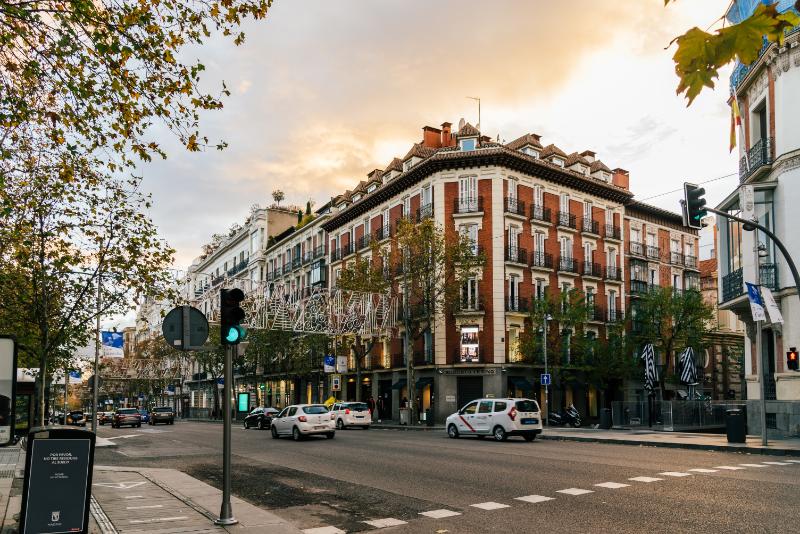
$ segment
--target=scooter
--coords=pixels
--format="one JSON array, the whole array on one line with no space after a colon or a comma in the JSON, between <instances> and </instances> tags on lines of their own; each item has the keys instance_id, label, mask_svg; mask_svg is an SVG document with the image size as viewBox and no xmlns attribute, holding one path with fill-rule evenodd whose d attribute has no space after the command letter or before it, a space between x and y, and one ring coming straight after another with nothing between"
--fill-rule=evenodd
<instances>
[{"instance_id":1,"label":"scooter","mask_svg":"<svg viewBox=\"0 0 800 534\"><path fill-rule=\"evenodd\" d=\"M549 415L548 424L554 426L565 426L570 425L575 428L580 427L582 423L580 414L572 403L563 413L554 412Z\"/></svg>"}]
</instances>

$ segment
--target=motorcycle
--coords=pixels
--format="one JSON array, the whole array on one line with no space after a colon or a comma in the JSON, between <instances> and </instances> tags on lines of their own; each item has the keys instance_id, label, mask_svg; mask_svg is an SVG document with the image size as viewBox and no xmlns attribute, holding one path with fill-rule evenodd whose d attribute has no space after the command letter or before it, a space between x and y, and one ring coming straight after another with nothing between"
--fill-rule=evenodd
<instances>
[{"instance_id":1,"label":"motorcycle","mask_svg":"<svg viewBox=\"0 0 800 534\"><path fill-rule=\"evenodd\" d=\"M563 413L555 412L551 413L548 419L548 423L552 426L565 426L569 425L575 428L581 427L582 422L580 414L572 403Z\"/></svg>"}]
</instances>

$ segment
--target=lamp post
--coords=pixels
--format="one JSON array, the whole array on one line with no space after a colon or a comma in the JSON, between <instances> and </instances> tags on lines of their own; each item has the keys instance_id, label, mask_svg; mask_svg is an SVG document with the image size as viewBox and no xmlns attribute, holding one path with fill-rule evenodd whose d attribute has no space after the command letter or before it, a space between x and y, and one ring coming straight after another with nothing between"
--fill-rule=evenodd
<instances>
[{"instance_id":1,"label":"lamp post","mask_svg":"<svg viewBox=\"0 0 800 534\"><path fill-rule=\"evenodd\" d=\"M545 374L548 375L547 343L547 330L548 320L552 320L552 316L545 314L543 321L543 337L542 341L543 345L543 353L545 370ZM547 416L545 420L547 426L549 426L549 380L547 385L545 383L545 412Z\"/></svg>"},{"instance_id":2,"label":"lamp post","mask_svg":"<svg viewBox=\"0 0 800 534\"><path fill-rule=\"evenodd\" d=\"M756 359L760 373L760 394L761 398L760 409L760 420L762 431L762 445L767 447L768 441L766 422L766 381L768 374L768 366L765 365L762 348L762 320L755 321L756 333L756 343L755 341ZM754 260L755 280L756 286L760 288L761 281L760 276L760 269L762 258L767 257L767 251L766 246L762 243L758 242L756 233L754 233L756 244L754 248Z\"/></svg>"}]
</instances>

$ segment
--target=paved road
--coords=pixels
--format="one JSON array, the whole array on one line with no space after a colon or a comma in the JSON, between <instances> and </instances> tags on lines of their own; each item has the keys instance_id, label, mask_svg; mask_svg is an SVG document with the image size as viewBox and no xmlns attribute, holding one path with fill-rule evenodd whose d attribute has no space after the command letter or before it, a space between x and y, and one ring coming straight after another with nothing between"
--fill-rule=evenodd
<instances>
[{"instance_id":1,"label":"paved road","mask_svg":"<svg viewBox=\"0 0 800 534\"><path fill-rule=\"evenodd\" d=\"M800 462L775 457L586 443L510 440L504 443L473 439L450 440L440 432L410 432L372 429L337 432L335 440L315 439L297 443L287 439L273 440L268 432L234 427L234 494L295 522L301 528L334 527L347 532L371 530L379 525L397 524L390 532L531 532L545 528L555 532L799 532L796 503L800 482ZM95 463L177 468L218 487L220 483L221 425L204 423L177 423L173 426L120 429L101 428L100 435L117 441L119 448L98 449Z\"/></svg>"}]
</instances>

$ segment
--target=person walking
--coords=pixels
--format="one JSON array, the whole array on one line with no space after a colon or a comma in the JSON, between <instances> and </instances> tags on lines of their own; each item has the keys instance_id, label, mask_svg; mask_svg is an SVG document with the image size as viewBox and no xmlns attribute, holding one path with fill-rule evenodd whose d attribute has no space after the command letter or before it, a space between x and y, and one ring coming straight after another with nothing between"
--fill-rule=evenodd
<instances>
[{"instance_id":1,"label":"person walking","mask_svg":"<svg viewBox=\"0 0 800 534\"><path fill-rule=\"evenodd\" d=\"M374 410L375 410L375 400L371 395L368 401L368 407L370 414L371 418L372 418Z\"/></svg>"}]
</instances>

